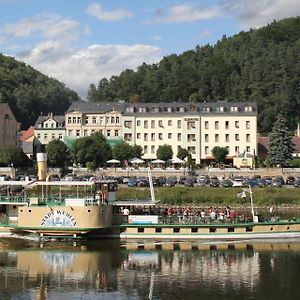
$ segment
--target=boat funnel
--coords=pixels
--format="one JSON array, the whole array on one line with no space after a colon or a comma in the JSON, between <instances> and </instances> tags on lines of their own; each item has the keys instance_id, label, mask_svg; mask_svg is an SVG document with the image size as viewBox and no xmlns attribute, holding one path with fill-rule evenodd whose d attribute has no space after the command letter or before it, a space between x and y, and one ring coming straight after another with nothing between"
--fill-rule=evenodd
<instances>
[{"instance_id":1,"label":"boat funnel","mask_svg":"<svg viewBox=\"0 0 300 300\"><path fill-rule=\"evenodd\" d=\"M36 157L37 159L38 176L38 180L41 181L45 181L47 176L47 154L45 153L37 153Z\"/></svg>"}]
</instances>

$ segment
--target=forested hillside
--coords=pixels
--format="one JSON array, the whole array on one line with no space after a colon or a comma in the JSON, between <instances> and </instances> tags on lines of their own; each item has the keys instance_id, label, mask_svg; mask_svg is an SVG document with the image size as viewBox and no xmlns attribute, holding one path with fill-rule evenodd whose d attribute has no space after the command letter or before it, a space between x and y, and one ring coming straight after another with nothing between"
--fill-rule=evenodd
<instances>
[{"instance_id":1,"label":"forested hillside","mask_svg":"<svg viewBox=\"0 0 300 300\"><path fill-rule=\"evenodd\" d=\"M100 79L98 86L90 85L88 96L88 101L115 101L122 99L134 102L149 102L200 101L214 102L219 100L236 101L257 101L259 112L258 122L259 130L263 133L269 133L278 112L287 112L290 129L296 128L296 123L300 121L300 17L275 22L265 27L247 32L242 32L232 37L224 37L213 46L208 45L187 51L180 55L170 55L165 57L157 64L148 65L143 63L136 71L126 70L118 76L114 76L109 79Z\"/></svg>"},{"instance_id":2,"label":"forested hillside","mask_svg":"<svg viewBox=\"0 0 300 300\"><path fill-rule=\"evenodd\" d=\"M61 82L44 75L26 64L18 62L14 58L5 56L0 53L0 102L7 102L13 111L18 122L20 122L23 129L27 129L32 124L34 124L37 118L41 113L45 114L50 113L63 115L72 102L80 99L77 94L64 86Z\"/></svg>"}]
</instances>

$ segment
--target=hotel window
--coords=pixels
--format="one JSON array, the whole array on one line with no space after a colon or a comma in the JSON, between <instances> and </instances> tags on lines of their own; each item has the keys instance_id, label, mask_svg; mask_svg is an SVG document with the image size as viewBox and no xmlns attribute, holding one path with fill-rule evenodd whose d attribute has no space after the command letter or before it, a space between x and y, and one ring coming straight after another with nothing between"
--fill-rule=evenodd
<instances>
[{"instance_id":1,"label":"hotel window","mask_svg":"<svg viewBox=\"0 0 300 300\"><path fill-rule=\"evenodd\" d=\"M215 142L219 142L219 134L215 134Z\"/></svg>"},{"instance_id":2,"label":"hotel window","mask_svg":"<svg viewBox=\"0 0 300 300\"><path fill-rule=\"evenodd\" d=\"M240 140L239 135L240 134L235 134L235 141L239 141Z\"/></svg>"},{"instance_id":3,"label":"hotel window","mask_svg":"<svg viewBox=\"0 0 300 300\"><path fill-rule=\"evenodd\" d=\"M168 139L172 139L172 133L168 133Z\"/></svg>"},{"instance_id":4,"label":"hotel window","mask_svg":"<svg viewBox=\"0 0 300 300\"><path fill-rule=\"evenodd\" d=\"M155 128L155 121L153 120L151 120L151 128Z\"/></svg>"},{"instance_id":5,"label":"hotel window","mask_svg":"<svg viewBox=\"0 0 300 300\"><path fill-rule=\"evenodd\" d=\"M195 121L193 120L187 122L187 127L188 129L192 129L196 128L195 123Z\"/></svg>"},{"instance_id":6,"label":"hotel window","mask_svg":"<svg viewBox=\"0 0 300 300\"><path fill-rule=\"evenodd\" d=\"M127 107L126 110L128 112L134 112L134 107Z\"/></svg>"},{"instance_id":7,"label":"hotel window","mask_svg":"<svg viewBox=\"0 0 300 300\"><path fill-rule=\"evenodd\" d=\"M52 134L52 140L56 139L55 138L55 134Z\"/></svg>"},{"instance_id":8,"label":"hotel window","mask_svg":"<svg viewBox=\"0 0 300 300\"><path fill-rule=\"evenodd\" d=\"M71 117L68 117L68 124L71 124L71 119L72 121Z\"/></svg>"},{"instance_id":9,"label":"hotel window","mask_svg":"<svg viewBox=\"0 0 300 300\"><path fill-rule=\"evenodd\" d=\"M88 121L89 119L87 115L85 118L85 124L88 124Z\"/></svg>"},{"instance_id":10,"label":"hotel window","mask_svg":"<svg viewBox=\"0 0 300 300\"><path fill-rule=\"evenodd\" d=\"M172 120L168 120L168 126L172 126Z\"/></svg>"},{"instance_id":11,"label":"hotel window","mask_svg":"<svg viewBox=\"0 0 300 300\"><path fill-rule=\"evenodd\" d=\"M159 127L163 128L163 121L161 120L159 120Z\"/></svg>"},{"instance_id":12,"label":"hotel window","mask_svg":"<svg viewBox=\"0 0 300 300\"><path fill-rule=\"evenodd\" d=\"M54 128L54 123L51 123L51 128Z\"/></svg>"},{"instance_id":13,"label":"hotel window","mask_svg":"<svg viewBox=\"0 0 300 300\"><path fill-rule=\"evenodd\" d=\"M140 139L141 137L141 133L137 133L137 139Z\"/></svg>"},{"instance_id":14,"label":"hotel window","mask_svg":"<svg viewBox=\"0 0 300 300\"><path fill-rule=\"evenodd\" d=\"M139 120L137 120L137 126L141 126L141 121Z\"/></svg>"},{"instance_id":15,"label":"hotel window","mask_svg":"<svg viewBox=\"0 0 300 300\"><path fill-rule=\"evenodd\" d=\"M158 137L160 141L161 140L163 139L162 133L159 133Z\"/></svg>"},{"instance_id":16,"label":"hotel window","mask_svg":"<svg viewBox=\"0 0 300 300\"><path fill-rule=\"evenodd\" d=\"M250 129L250 121L246 121L246 129Z\"/></svg>"},{"instance_id":17,"label":"hotel window","mask_svg":"<svg viewBox=\"0 0 300 300\"><path fill-rule=\"evenodd\" d=\"M238 112L238 107L234 106L235 107L230 107L230 111L233 112Z\"/></svg>"},{"instance_id":18,"label":"hotel window","mask_svg":"<svg viewBox=\"0 0 300 300\"><path fill-rule=\"evenodd\" d=\"M115 130L115 136L119 136L119 130Z\"/></svg>"},{"instance_id":19,"label":"hotel window","mask_svg":"<svg viewBox=\"0 0 300 300\"><path fill-rule=\"evenodd\" d=\"M215 129L219 129L219 121L215 121Z\"/></svg>"},{"instance_id":20,"label":"hotel window","mask_svg":"<svg viewBox=\"0 0 300 300\"><path fill-rule=\"evenodd\" d=\"M110 122L110 117L108 115L106 118L106 123L109 124Z\"/></svg>"},{"instance_id":21,"label":"hotel window","mask_svg":"<svg viewBox=\"0 0 300 300\"><path fill-rule=\"evenodd\" d=\"M146 128L147 130L148 126L148 121L146 119L144 122L144 128Z\"/></svg>"},{"instance_id":22,"label":"hotel window","mask_svg":"<svg viewBox=\"0 0 300 300\"><path fill-rule=\"evenodd\" d=\"M84 130L84 136L87 136L88 135L88 131L86 130Z\"/></svg>"},{"instance_id":23,"label":"hotel window","mask_svg":"<svg viewBox=\"0 0 300 300\"><path fill-rule=\"evenodd\" d=\"M81 124L81 117L77 117L77 124Z\"/></svg>"},{"instance_id":24,"label":"hotel window","mask_svg":"<svg viewBox=\"0 0 300 300\"><path fill-rule=\"evenodd\" d=\"M103 130L99 130L100 133L103 134Z\"/></svg>"},{"instance_id":25,"label":"hotel window","mask_svg":"<svg viewBox=\"0 0 300 300\"><path fill-rule=\"evenodd\" d=\"M144 141L148 141L148 134L146 133L144 133Z\"/></svg>"},{"instance_id":26,"label":"hotel window","mask_svg":"<svg viewBox=\"0 0 300 300\"><path fill-rule=\"evenodd\" d=\"M73 134L73 130L68 130L68 136L72 136Z\"/></svg>"},{"instance_id":27,"label":"hotel window","mask_svg":"<svg viewBox=\"0 0 300 300\"><path fill-rule=\"evenodd\" d=\"M209 122L207 121L205 121L204 125L205 129L209 129Z\"/></svg>"},{"instance_id":28,"label":"hotel window","mask_svg":"<svg viewBox=\"0 0 300 300\"><path fill-rule=\"evenodd\" d=\"M181 133L178 133L177 136L177 141L181 141Z\"/></svg>"},{"instance_id":29,"label":"hotel window","mask_svg":"<svg viewBox=\"0 0 300 300\"><path fill-rule=\"evenodd\" d=\"M151 133L151 141L155 141L155 133Z\"/></svg>"},{"instance_id":30,"label":"hotel window","mask_svg":"<svg viewBox=\"0 0 300 300\"><path fill-rule=\"evenodd\" d=\"M80 137L80 130L76 130L76 137Z\"/></svg>"},{"instance_id":31,"label":"hotel window","mask_svg":"<svg viewBox=\"0 0 300 300\"><path fill-rule=\"evenodd\" d=\"M178 120L177 123L177 128L181 128L181 120Z\"/></svg>"},{"instance_id":32,"label":"hotel window","mask_svg":"<svg viewBox=\"0 0 300 300\"><path fill-rule=\"evenodd\" d=\"M45 125L45 128L48 128L48 123L43 124Z\"/></svg>"},{"instance_id":33,"label":"hotel window","mask_svg":"<svg viewBox=\"0 0 300 300\"><path fill-rule=\"evenodd\" d=\"M209 142L209 135L207 134L205 134L205 142Z\"/></svg>"},{"instance_id":34,"label":"hotel window","mask_svg":"<svg viewBox=\"0 0 300 300\"><path fill-rule=\"evenodd\" d=\"M235 128L239 128L239 121L235 121Z\"/></svg>"},{"instance_id":35,"label":"hotel window","mask_svg":"<svg viewBox=\"0 0 300 300\"><path fill-rule=\"evenodd\" d=\"M225 142L229 142L230 141L229 136L229 134L225 134Z\"/></svg>"},{"instance_id":36,"label":"hotel window","mask_svg":"<svg viewBox=\"0 0 300 300\"><path fill-rule=\"evenodd\" d=\"M203 110L205 112L210 112L210 107L204 107Z\"/></svg>"},{"instance_id":37,"label":"hotel window","mask_svg":"<svg viewBox=\"0 0 300 300\"><path fill-rule=\"evenodd\" d=\"M97 117L92 117L92 124L96 124L97 123L96 118Z\"/></svg>"},{"instance_id":38,"label":"hotel window","mask_svg":"<svg viewBox=\"0 0 300 300\"><path fill-rule=\"evenodd\" d=\"M250 142L250 134L246 134L246 142Z\"/></svg>"},{"instance_id":39,"label":"hotel window","mask_svg":"<svg viewBox=\"0 0 300 300\"><path fill-rule=\"evenodd\" d=\"M195 134L188 134L187 136L188 142L193 142L197 139L195 139Z\"/></svg>"},{"instance_id":40,"label":"hotel window","mask_svg":"<svg viewBox=\"0 0 300 300\"><path fill-rule=\"evenodd\" d=\"M107 130L107 134L106 134L108 137L111 136L111 130Z\"/></svg>"},{"instance_id":41,"label":"hotel window","mask_svg":"<svg viewBox=\"0 0 300 300\"><path fill-rule=\"evenodd\" d=\"M132 128L132 121L125 121L124 124L125 128Z\"/></svg>"},{"instance_id":42,"label":"hotel window","mask_svg":"<svg viewBox=\"0 0 300 300\"><path fill-rule=\"evenodd\" d=\"M111 119L111 124L115 124L115 117L112 116Z\"/></svg>"},{"instance_id":43,"label":"hotel window","mask_svg":"<svg viewBox=\"0 0 300 300\"><path fill-rule=\"evenodd\" d=\"M229 121L225 121L225 129L229 129Z\"/></svg>"},{"instance_id":44,"label":"hotel window","mask_svg":"<svg viewBox=\"0 0 300 300\"><path fill-rule=\"evenodd\" d=\"M250 146L247 146L246 148L246 152L250 152Z\"/></svg>"},{"instance_id":45,"label":"hotel window","mask_svg":"<svg viewBox=\"0 0 300 300\"><path fill-rule=\"evenodd\" d=\"M207 146L205 146L205 155L208 155L209 153L209 147Z\"/></svg>"},{"instance_id":46,"label":"hotel window","mask_svg":"<svg viewBox=\"0 0 300 300\"><path fill-rule=\"evenodd\" d=\"M119 117L116 117L116 124L119 124Z\"/></svg>"},{"instance_id":47,"label":"hotel window","mask_svg":"<svg viewBox=\"0 0 300 300\"><path fill-rule=\"evenodd\" d=\"M59 140L62 140L62 134L60 132L59 136Z\"/></svg>"},{"instance_id":48,"label":"hotel window","mask_svg":"<svg viewBox=\"0 0 300 300\"><path fill-rule=\"evenodd\" d=\"M91 129L91 134L95 133L95 132L94 128L92 131Z\"/></svg>"},{"instance_id":49,"label":"hotel window","mask_svg":"<svg viewBox=\"0 0 300 300\"><path fill-rule=\"evenodd\" d=\"M154 154L155 152L155 146L153 144L151 147L151 153Z\"/></svg>"},{"instance_id":50,"label":"hotel window","mask_svg":"<svg viewBox=\"0 0 300 300\"><path fill-rule=\"evenodd\" d=\"M230 149L229 146L226 146L226 148L228 151L228 153L230 153Z\"/></svg>"},{"instance_id":51,"label":"hotel window","mask_svg":"<svg viewBox=\"0 0 300 300\"><path fill-rule=\"evenodd\" d=\"M44 140L47 140L48 138L47 134L44 134Z\"/></svg>"},{"instance_id":52,"label":"hotel window","mask_svg":"<svg viewBox=\"0 0 300 300\"><path fill-rule=\"evenodd\" d=\"M253 110L252 106L246 106L244 109L245 112L252 112Z\"/></svg>"},{"instance_id":53,"label":"hotel window","mask_svg":"<svg viewBox=\"0 0 300 300\"><path fill-rule=\"evenodd\" d=\"M148 146L146 144L144 147L144 154L148 153Z\"/></svg>"},{"instance_id":54,"label":"hotel window","mask_svg":"<svg viewBox=\"0 0 300 300\"><path fill-rule=\"evenodd\" d=\"M72 123L75 124L76 124L76 117L73 117L72 119Z\"/></svg>"},{"instance_id":55,"label":"hotel window","mask_svg":"<svg viewBox=\"0 0 300 300\"><path fill-rule=\"evenodd\" d=\"M103 127L104 123L104 117L100 117L100 125L102 125Z\"/></svg>"},{"instance_id":56,"label":"hotel window","mask_svg":"<svg viewBox=\"0 0 300 300\"><path fill-rule=\"evenodd\" d=\"M130 133L125 133L124 136L124 140L127 141L131 141L132 139L132 134Z\"/></svg>"},{"instance_id":57,"label":"hotel window","mask_svg":"<svg viewBox=\"0 0 300 300\"><path fill-rule=\"evenodd\" d=\"M37 134L37 138L40 139L41 138L41 134L39 134L41 133Z\"/></svg>"},{"instance_id":58,"label":"hotel window","mask_svg":"<svg viewBox=\"0 0 300 300\"><path fill-rule=\"evenodd\" d=\"M188 152L192 154L195 154L196 152L196 150L194 146L190 146L192 147L187 147Z\"/></svg>"},{"instance_id":59,"label":"hotel window","mask_svg":"<svg viewBox=\"0 0 300 300\"><path fill-rule=\"evenodd\" d=\"M238 154L240 153L239 146L235 146L235 153Z\"/></svg>"}]
</instances>

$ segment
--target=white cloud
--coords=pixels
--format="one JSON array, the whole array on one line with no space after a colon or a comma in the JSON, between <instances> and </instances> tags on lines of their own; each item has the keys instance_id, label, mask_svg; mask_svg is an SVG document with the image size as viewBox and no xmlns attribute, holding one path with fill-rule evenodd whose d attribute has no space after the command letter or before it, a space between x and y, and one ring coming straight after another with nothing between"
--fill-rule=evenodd
<instances>
[{"instance_id":1,"label":"white cloud","mask_svg":"<svg viewBox=\"0 0 300 300\"><path fill-rule=\"evenodd\" d=\"M206 37L211 36L211 31L207 30L203 30L205 31L200 32L200 37Z\"/></svg>"},{"instance_id":2,"label":"white cloud","mask_svg":"<svg viewBox=\"0 0 300 300\"><path fill-rule=\"evenodd\" d=\"M214 18L220 15L220 8L217 6L213 6L209 8L206 8L198 6L194 6L187 4L181 4L183 5L178 5L162 9L156 10L156 14L157 20L163 23L173 23L188 22L192 22L202 20L206 20Z\"/></svg>"},{"instance_id":3,"label":"white cloud","mask_svg":"<svg viewBox=\"0 0 300 300\"><path fill-rule=\"evenodd\" d=\"M79 27L79 23L76 21L68 19L64 19L58 15L50 14L42 14L36 16L32 18L25 18L21 19L18 23L12 23L6 24L0 29L0 33L3 41L9 42L17 38L30 37L28 36L40 35L43 37L52 37L50 38L64 37L68 33Z\"/></svg>"},{"instance_id":4,"label":"white cloud","mask_svg":"<svg viewBox=\"0 0 300 300\"><path fill-rule=\"evenodd\" d=\"M95 44L83 49L76 49L69 46L62 41L49 41L40 44L31 51L16 56L16 59L23 61L42 72L63 82L69 87L79 93L82 97L86 97L87 89L91 83L96 83L104 77L108 78L113 75L116 75L127 68L134 69L143 63L153 63L158 62L161 58L161 49L151 46L139 44L133 45L103 45Z\"/></svg>"},{"instance_id":5,"label":"white cloud","mask_svg":"<svg viewBox=\"0 0 300 300\"><path fill-rule=\"evenodd\" d=\"M224 0L224 12L233 16L239 20L241 29L246 30L250 28L257 28L266 25L274 20L278 20L281 19L300 15L300 0L239 0L240 1L233 0Z\"/></svg>"},{"instance_id":6,"label":"white cloud","mask_svg":"<svg viewBox=\"0 0 300 300\"><path fill-rule=\"evenodd\" d=\"M92 3L87 7L86 12L90 15L102 21L118 21L131 17L132 13L129 11L124 9L120 9L112 11L105 11L100 4L96 3Z\"/></svg>"}]
</instances>

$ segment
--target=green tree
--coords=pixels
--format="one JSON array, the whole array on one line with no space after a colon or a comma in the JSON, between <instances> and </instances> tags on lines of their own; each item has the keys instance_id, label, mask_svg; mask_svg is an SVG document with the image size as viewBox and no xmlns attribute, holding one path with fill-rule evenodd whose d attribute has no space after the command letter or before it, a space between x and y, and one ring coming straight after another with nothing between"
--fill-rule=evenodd
<instances>
[{"instance_id":1,"label":"green tree","mask_svg":"<svg viewBox=\"0 0 300 300\"><path fill-rule=\"evenodd\" d=\"M77 139L74 143L72 147L72 152L74 161L76 164L80 164L85 166L89 162L93 162L93 166L96 168L103 164L112 157L112 151L110 146L107 142L105 138L99 131L89 136Z\"/></svg>"},{"instance_id":2,"label":"green tree","mask_svg":"<svg viewBox=\"0 0 300 300\"><path fill-rule=\"evenodd\" d=\"M173 156L173 151L171 145L164 144L164 145L159 146L156 153L157 158L162 160L166 161L172 158Z\"/></svg>"},{"instance_id":3,"label":"green tree","mask_svg":"<svg viewBox=\"0 0 300 300\"><path fill-rule=\"evenodd\" d=\"M267 161L272 165L276 165L285 166L292 157L293 149L292 139L289 133L287 125L287 120L283 116L279 115L273 127L272 131L269 136L270 140L268 152L269 156Z\"/></svg>"},{"instance_id":4,"label":"green tree","mask_svg":"<svg viewBox=\"0 0 300 300\"><path fill-rule=\"evenodd\" d=\"M22 151L21 147L14 145L4 145L0 147L0 165L7 166L11 166L12 164L15 168L16 167L28 166L29 162L29 160L25 153Z\"/></svg>"},{"instance_id":5,"label":"green tree","mask_svg":"<svg viewBox=\"0 0 300 300\"><path fill-rule=\"evenodd\" d=\"M128 142L123 141L119 143L118 143L114 146L112 150L112 154L113 158L120 160L122 163L124 160L128 160L133 157L132 154L132 146L127 143Z\"/></svg>"},{"instance_id":6,"label":"green tree","mask_svg":"<svg viewBox=\"0 0 300 300\"><path fill-rule=\"evenodd\" d=\"M48 143L48 144L46 148L48 165L51 167L61 167L59 168L67 167L68 163L70 159L70 155L68 147L61 141L59 140L53 140Z\"/></svg>"},{"instance_id":7,"label":"green tree","mask_svg":"<svg viewBox=\"0 0 300 300\"><path fill-rule=\"evenodd\" d=\"M183 148L180 147L178 150L177 157L181 159L182 160L186 158L188 156L189 152L188 153L187 149Z\"/></svg>"},{"instance_id":8,"label":"green tree","mask_svg":"<svg viewBox=\"0 0 300 300\"><path fill-rule=\"evenodd\" d=\"M226 157L228 154L228 149L226 147L222 147L216 146L212 149L212 153L214 158L216 162L220 164L220 163L224 162Z\"/></svg>"},{"instance_id":9,"label":"green tree","mask_svg":"<svg viewBox=\"0 0 300 300\"><path fill-rule=\"evenodd\" d=\"M133 145L132 146L132 158L135 157L141 158L141 157L143 153L143 148L139 145L135 144Z\"/></svg>"}]
</instances>

